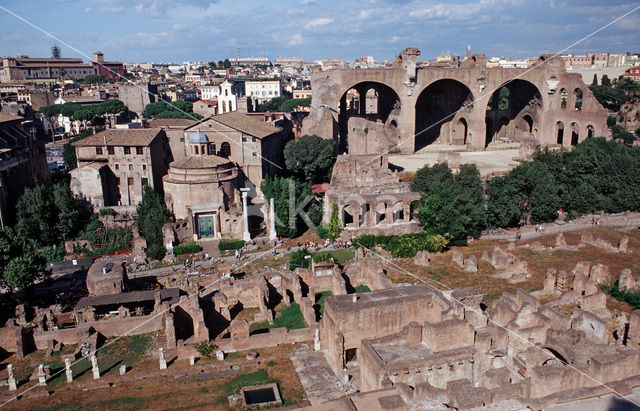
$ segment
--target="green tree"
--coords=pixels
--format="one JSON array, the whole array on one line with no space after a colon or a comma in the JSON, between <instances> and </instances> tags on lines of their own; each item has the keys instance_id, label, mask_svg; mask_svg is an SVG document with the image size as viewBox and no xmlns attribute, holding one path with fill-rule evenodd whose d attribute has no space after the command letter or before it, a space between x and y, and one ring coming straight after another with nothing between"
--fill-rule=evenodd
<instances>
[{"instance_id":1,"label":"green tree","mask_svg":"<svg viewBox=\"0 0 640 411\"><path fill-rule=\"evenodd\" d=\"M296 141L289 141L286 145L284 151L285 162L287 169L299 179L312 183L318 183L330 180L331 171L335 160L335 142L330 139L324 139L315 135L305 135Z\"/></svg>"},{"instance_id":2,"label":"green tree","mask_svg":"<svg viewBox=\"0 0 640 411\"><path fill-rule=\"evenodd\" d=\"M80 211L76 200L66 184L57 184L53 191L53 200L57 213L56 225L55 228L61 240L70 240L77 231L80 220Z\"/></svg>"},{"instance_id":3,"label":"green tree","mask_svg":"<svg viewBox=\"0 0 640 411\"><path fill-rule=\"evenodd\" d=\"M145 185L141 202L137 205L137 211L136 226L139 228L141 236L147 241L147 257L154 259L162 259L166 252L163 242L162 226L169 221L169 213L161 196L148 186Z\"/></svg>"},{"instance_id":4,"label":"green tree","mask_svg":"<svg viewBox=\"0 0 640 411\"><path fill-rule=\"evenodd\" d=\"M450 238L452 245L462 245L466 244L468 236L477 237L486 226L486 217L482 183L478 169L473 165L462 165L458 175L453 176L445 163L431 167L426 166L417 173L414 188L423 193L417 209L417 217L427 232L434 235L442 235Z\"/></svg>"},{"instance_id":5,"label":"green tree","mask_svg":"<svg viewBox=\"0 0 640 411\"><path fill-rule=\"evenodd\" d=\"M506 87L502 87L499 91L499 96L498 109L501 110L507 110L509 107L510 93L509 89L505 86Z\"/></svg>"},{"instance_id":6,"label":"green tree","mask_svg":"<svg viewBox=\"0 0 640 411\"><path fill-rule=\"evenodd\" d=\"M34 253L32 252L27 252L10 260L3 271L3 277L5 282L10 286L14 288L23 288L33 284L34 281L43 277L44 271L43 267L44 263L43 259Z\"/></svg>"},{"instance_id":7,"label":"green tree","mask_svg":"<svg viewBox=\"0 0 640 411\"><path fill-rule=\"evenodd\" d=\"M280 105L277 110L285 112L291 111L295 109L300 106L305 107L309 107L311 104L311 98L298 98L296 99L291 99L287 100Z\"/></svg>"},{"instance_id":8,"label":"green tree","mask_svg":"<svg viewBox=\"0 0 640 411\"><path fill-rule=\"evenodd\" d=\"M591 85L592 86L597 86L598 84L597 74L594 74L593 79Z\"/></svg>"},{"instance_id":9,"label":"green tree","mask_svg":"<svg viewBox=\"0 0 640 411\"><path fill-rule=\"evenodd\" d=\"M342 231L342 222L338 215L338 205L334 202L332 206L332 212L329 223L327 229L327 236L332 242L339 237Z\"/></svg>"},{"instance_id":10,"label":"green tree","mask_svg":"<svg viewBox=\"0 0 640 411\"><path fill-rule=\"evenodd\" d=\"M604 86L609 87L611 86L611 82L608 76L606 74L602 76L601 81L601 85Z\"/></svg>"},{"instance_id":11,"label":"green tree","mask_svg":"<svg viewBox=\"0 0 640 411\"><path fill-rule=\"evenodd\" d=\"M417 171L411 189L425 194L437 193L439 192L453 183L453 175L446 162L433 165L432 167L427 166L423 167Z\"/></svg>"},{"instance_id":12,"label":"green tree","mask_svg":"<svg viewBox=\"0 0 640 411\"><path fill-rule=\"evenodd\" d=\"M42 185L37 185L32 188L26 188L24 192L17 202L17 221L15 227L17 236L21 243L34 245L36 247L43 245L55 243L57 236L55 229L56 221L55 209L52 200L51 190Z\"/></svg>"},{"instance_id":13,"label":"green tree","mask_svg":"<svg viewBox=\"0 0 640 411\"><path fill-rule=\"evenodd\" d=\"M227 59L225 59L223 63L223 67L226 69L231 68L231 62Z\"/></svg>"},{"instance_id":14,"label":"green tree","mask_svg":"<svg viewBox=\"0 0 640 411\"><path fill-rule=\"evenodd\" d=\"M286 98L282 97L276 97L258 106L258 111L263 112L269 112L278 111L281 105L283 105L287 100Z\"/></svg>"},{"instance_id":15,"label":"green tree","mask_svg":"<svg viewBox=\"0 0 640 411\"><path fill-rule=\"evenodd\" d=\"M261 186L262 191L266 199L274 198L274 205L276 218L276 222L275 226L278 236L292 238L298 235L304 229L306 221L305 222L297 211L307 209L312 199L309 185L303 182L297 181L293 178L273 177L267 176Z\"/></svg>"}]
</instances>

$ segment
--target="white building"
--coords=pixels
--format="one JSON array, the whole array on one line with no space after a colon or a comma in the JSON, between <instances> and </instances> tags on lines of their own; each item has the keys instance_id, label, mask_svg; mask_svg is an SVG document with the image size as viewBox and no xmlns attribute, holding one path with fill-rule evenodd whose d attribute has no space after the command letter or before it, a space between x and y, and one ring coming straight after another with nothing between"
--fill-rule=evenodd
<instances>
[{"instance_id":1,"label":"white building","mask_svg":"<svg viewBox=\"0 0 640 411\"><path fill-rule=\"evenodd\" d=\"M282 83L278 80L268 80L264 81L245 81L245 91L246 95L260 102L263 101L270 100L274 98L282 96Z\"/></svg>"},{"instance_id":2,"label":"white building","mask_svg":"<svg viewBox=\"0 0 640 411\"><path fill-rule=\"evenodd\" d=\"M234 84L228 81L225 81L219 86L220 92L217 98L218 102L218 114L222 114L233 111L237 111L237 96L233 92L232 87L233 89Z\"/></svg>"},{"instance_id":3,"label":"white building","mask_svg":"<svg viewBox=\"0 0 640 411\"><path fill-rule=\"evenodd\" d=\"M202 86L200 87L201 93L201 99L204 100L217 100L217 99L220 94L221 90L220 86L216 85L210 85L206 86Z\"/></svg>"}]
</instances>

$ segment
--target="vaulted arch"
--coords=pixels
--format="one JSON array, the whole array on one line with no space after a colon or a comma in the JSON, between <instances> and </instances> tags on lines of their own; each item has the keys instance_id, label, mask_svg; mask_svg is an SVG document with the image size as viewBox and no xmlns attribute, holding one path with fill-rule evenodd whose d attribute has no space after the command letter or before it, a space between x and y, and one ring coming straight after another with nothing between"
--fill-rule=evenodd
<instances>
[{"instance_id":1,"label":"vaulted arch","mask_svg":"<svg viewBox=\"0 0 640 411\"><path fill-rule=\"evenodd\" d=\"M347 151L348 147L348 126L349 118L354 117L362 117L374 121L380 121L395 129L401 108L400 99L397 93L389 86L382 83L371 81L364 81L350 86L343 92L340 99L338 120L339 126L339 134L338 149L342 152Z\"/></svg>"},{"instance_id":2,"label":"vaulted arch","mask_svg":"<svg viewBox=\"0 0 640 411\"><path fill-rule=\"evenodd\" d=\"M437 141L446 144L464 144L465 135L461 138L456 133L454 142L454 130L458 129L458 121L470 112L473 101L473 95L471 91L466 85L459 81L451 79L441 79L432 83L421 92L417 99L415 109L415 152ZM469 124L464 119L464 129L468 130Z\"/></svg>"},{"instance_id":3,"label":"vaulted arch","mask_svg":"<svg viewBox=\"0 0 640 411\"><path fill-rule=\"evenodd\" d=\"M513 141L518 142L526 137L533 136L538 128L539 119L542 108L542 96L537 86L527 80L515 79L507 82L495 90L487 104L486 119L487 129L486 127L485 147L492 143Z\"/></svg>"}]
</instances>

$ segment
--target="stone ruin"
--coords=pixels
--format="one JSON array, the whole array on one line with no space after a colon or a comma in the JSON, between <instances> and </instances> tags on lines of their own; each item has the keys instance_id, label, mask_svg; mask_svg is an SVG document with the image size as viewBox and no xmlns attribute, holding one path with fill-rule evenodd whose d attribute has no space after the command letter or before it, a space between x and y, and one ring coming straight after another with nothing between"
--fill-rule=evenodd
<instances>
[{"instance_id":1,"label":"stone ruin","mask_svg":"<svg viewBox=\"0 0 640 411\"><path fill-rule=\"evenodd\" d=\"M399 181L398 173L389 169L388 158L387 154L373 154L369 155L339 155L333 168L330 186L325 195L323 215L323 222L328 223L332 215L333 204L338 204L338 215L344 226L342 236L346 238L363 234L376 234L395 235L422 231L421 227L417 221L411 219L411 205L420 198L419 193L410 191L408 185Z\"/></svg>"},{"instance_id":2,"label":"stone ruin","mask_svg":"<svg viewBox=\"0 0 640 411\"><path fill-rule=\"evenodd\" d=\"M592 312L594 308L602 306L606 301L594 294L570 315L561 313L548 304L543 305L532 295L521 289L515 294L504 293L487 308L480 305L484 294L471 288L442 292L425 285L385 288L354 298L345 295L328 297L325 303L325 314L320 323L320 342L329 366L340 380L351 381L361 393L308 407L314 410L351 410L370 409L398 410L429 406L439 410L444 406L466 409L494 404L507 409L528 407L539 409L555 403L605 394L611 391L594 381L602 382L628 393L631 387L640 385L636 375L640 360L638 337L640 333L640 311L634 312L628 325L628 336L623 344L610 344L608 324ZM597 268L592 272L594 281L605 276L605 270Z\"/></svg>"}]
</instances>

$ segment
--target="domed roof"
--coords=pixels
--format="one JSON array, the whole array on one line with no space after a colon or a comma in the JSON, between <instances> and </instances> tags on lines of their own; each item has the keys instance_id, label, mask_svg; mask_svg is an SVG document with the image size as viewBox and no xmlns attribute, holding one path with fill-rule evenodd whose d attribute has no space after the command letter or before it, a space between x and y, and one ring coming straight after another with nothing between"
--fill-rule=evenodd
<instances>
[{"instance_id":1,"label":"domed roof","mask_svg":"<svg viewBox=\"0 0 640 411\"><path fill-rule=\"evenodd\" d=\"M208 143L209 141L207 135L199 131L198 131L191 134L190 135L188 139L188 142L194 144L204 143Z\"/></svg>"}]
</instances>

